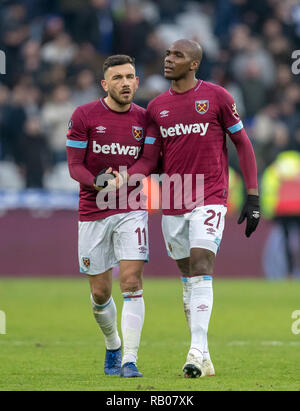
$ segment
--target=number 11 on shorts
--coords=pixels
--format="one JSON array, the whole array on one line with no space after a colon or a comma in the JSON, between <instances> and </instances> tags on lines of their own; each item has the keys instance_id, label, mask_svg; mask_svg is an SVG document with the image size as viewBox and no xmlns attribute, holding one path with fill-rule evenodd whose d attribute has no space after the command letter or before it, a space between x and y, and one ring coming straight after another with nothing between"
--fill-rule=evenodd
<instances>
[{"instance_id":1,"label":"number 11 on shorts","mask_svg":"<svg viewBox=\"0 0 300 411\"><path fill-rule=\"evenodd\" d=\"M136 234L137 232L138 238L138 244L139 246L142 245L142 238L143 236L144 244L145 245L147 245L147 242L146 229L144 228L141 230L139 226L135 231Z\"/></svg>"}]
</instances>

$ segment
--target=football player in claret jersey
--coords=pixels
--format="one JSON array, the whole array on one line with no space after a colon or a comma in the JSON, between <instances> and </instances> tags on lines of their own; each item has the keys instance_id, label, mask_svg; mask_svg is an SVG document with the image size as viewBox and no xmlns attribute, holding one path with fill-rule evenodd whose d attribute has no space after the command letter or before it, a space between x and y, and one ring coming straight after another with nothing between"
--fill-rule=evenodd
<instances>
[{"instance_id":1,"label":"football player in claret jersey","mask_svg":"<svg viewBox=\"0 0 300 411\"><path fill-rule=\"evenodd\" d=\"M98 207L96 199L100 189L95 178L105 168L107 173L114 172L121 166L131 167L137 159L143 144L145 132L145 110L132 102L138 86L138 79L136 75L134 61L131 57L124 55L113 55L104 62L102 86L107 93L105 98L78 107L72 115L67 134L67 152L70 175L80 183L78 252L79 256L80 271L88 275L91 291L91 302L94 316L104 335L106 347L105 365L104 370L106 374L113 375L117 374L123 377L142 377L136 366L137 356L144 319L144 305L142 285L142 275L144 262L148 260L148 231L147 227L148 215L146 210L131 210L128 204L126 209L120 208L103 209ZM118 333L116 308L112 295L112 268L119 264L120 285L124 300L123 305L121 323L123 342L123 357L121 340Z\"/></svg>"},{"instance_id":2,"label":"football player in claret jersey","mask_svg":"<svg viewBox=\"0 0 300 411\"><path fill-rule=\"evenodd\" d=\"M185 184L175 190L173 184L170 190L170 207L163 208L162 227L166 247L171 258L175 259L182 275L184 309L191 334L191 344L183 369L184 377L210 376L215 374L208 347L207 334L213 303L213 293L212 282L214 271L214 261L221 242L225 219L228 189L228 164L226 144L226 136L229 135L236 148L248 195L238 223L247 222L245 234L248 238L256 228L260 217L256 161L252 145L245 131L232 96L222 87L196 78L196 74L202 58L202 50L200 45L194 41L184 39L174 42L166 53L164 64L164 77L172 81L172 87L151 101L147 108L147 129L143 154L137 162L124 174L119 175L109 184L119 186L136 172L146 175L152 173L161 152L163 165L163 173L170 177L175 175L186 176L191 176L193 183L190 190L193 202L187 204L184 200ZM198 195L194 177L204 175L204 190ZM178 198L181 202L181 207L173 206Z\"/></svg>"}]
</instances>

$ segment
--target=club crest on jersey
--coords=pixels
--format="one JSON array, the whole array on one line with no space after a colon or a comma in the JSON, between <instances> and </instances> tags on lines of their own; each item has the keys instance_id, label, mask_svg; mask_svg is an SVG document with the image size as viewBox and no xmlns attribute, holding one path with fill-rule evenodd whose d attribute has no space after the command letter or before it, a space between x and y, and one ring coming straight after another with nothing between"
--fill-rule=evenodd
<instances>
[{"instance_id":1,"label":"club crest on jersey","mask_svg":"<svg viewBox=\"0 0 300 411\"><path fill-rule=\"evenodd\" d=\"M90 259L85 257L82 257L82 259L83 265L86 266L84 267L88 269L90 266Z\"/></svg>"},{"instance_id":2,"label":"club crest on jersey","mask_svg":"<svg viewBox=\"0 0 300 411\"><path fill-rule=\"evenodd\" d=\"M239 114L237 110L236 104L234 104L236 103L232 104L232 109L233 113L232 113L235 118L238 119L239 119Z\"/></svg>"},{"instance_id":3,"label":"club crest on jersey","mask_svg":"<svg viewBox=\"0 0 300 411\"><path fill-rule=\"evenodd\" d=\"M198 101L195 101L195 108L198 113L203 115L204 114L208 111L209 107L209 101L207 100L202 100Z\"/></svg>"},{"instance_id":4,"label":"club crest on jersey","mask_svg":"<svg viewBox=\"0 0 300 411\"><path fill-rule=\"evenodd\" d=\"M141 127L136 126L132 126L132 133L134 138L138 141L140 141L143 137L143 128Z\"/></svg>"}]
</instances>

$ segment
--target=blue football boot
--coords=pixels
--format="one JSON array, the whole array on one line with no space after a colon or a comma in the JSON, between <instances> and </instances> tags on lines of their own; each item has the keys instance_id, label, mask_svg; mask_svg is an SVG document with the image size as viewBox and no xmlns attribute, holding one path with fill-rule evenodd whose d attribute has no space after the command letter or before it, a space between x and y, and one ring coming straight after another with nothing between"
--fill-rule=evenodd
<instances>
[{"instance_id":1,"label":"blue football boot","mask_svg":"<svg viewBox=\"0 0 300 411\"><path fill-rule=\"evenodd\" d=\"M104 367L104 371L106 375L120 375L121 368L122 350L122 346L120 346L120 348L116 350L110 350L106 349L105 362Z\"/></svg>"},{"instance_id":2,"label":"blue football boot","mask_svg":"<svg viewBox=\"0 0 300 411\"><path fill-rule=\"evenodd\" d=\"M126 362L121 368L120 376L123 377L128 378L137 377L141 377L143 376L138 370L135 363L131 362Z\"/></svg>"}]
</instances>

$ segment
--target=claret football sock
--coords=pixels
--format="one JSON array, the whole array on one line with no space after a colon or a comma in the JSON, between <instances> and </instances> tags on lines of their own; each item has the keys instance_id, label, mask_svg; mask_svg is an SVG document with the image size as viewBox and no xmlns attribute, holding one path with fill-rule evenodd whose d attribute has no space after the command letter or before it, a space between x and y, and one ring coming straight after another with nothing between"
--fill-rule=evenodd
<instances>
[{"instance_id":1,"label":"claret football sock","mask_svg":"<svg viewBox=\"0 0 300 411\"><path fill-rule=\"evenodd\" d=\"M123 352L122 365L128 362L136 363L137 359L137 355L139 347L141 334L144 321L145 312L145 308L143 296L143 289L135 292L126 292L122 293L124 301L123 306L122 312L121 325L123 340Z\"/></svg>"},{"instance_id":2,"label":"claret football sock","mask_svg":"<svg viewBox=\"0 0 300 411\"><path fill-rule=\"evenodd\" d=\"M213 301L212 276L207 275L200 275L202 276L182 277L183 285L183 296L185 313L191 334L191 341L190 352L193 352L197 356L210 360L210 356L208 348L207 333L212 309Z\"/></svg>"},{"instance_id":3,"label":"claret football sock","mask_svg":"<svg viewBox=\"0 0 300 411\"><path fill-rule=\"evenodd\" d=\"M117 327L117 312L115 304L112 295L107 302L101 305L95 303L91 294L91 302L94 316L98 324L104 335L105 339L106 348L109 350L117 350L121 345L121 340L118 334Z\"/></svg>"}]
</instances>

